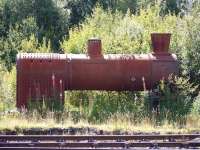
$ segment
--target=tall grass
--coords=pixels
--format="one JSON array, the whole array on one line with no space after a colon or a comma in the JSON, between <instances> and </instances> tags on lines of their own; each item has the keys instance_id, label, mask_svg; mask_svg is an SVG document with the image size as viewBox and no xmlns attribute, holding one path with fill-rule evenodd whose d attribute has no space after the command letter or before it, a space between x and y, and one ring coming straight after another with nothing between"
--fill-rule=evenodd
<instances>
[{"instance_id":1,"label":"tall grass","mask_svg":"<svg viewBox=\"0 0 200 150\"><path fill-rule=\"evenodd\" d=\"M24 112L22 113L13 113L1 115L0 120L0 131L4 131L9 130L15 131L20 134L25 130L31 130L38 129L42 130L54 128L59 128L64 129L73 127L75 129L86 128L84 129L90 128L92 132L88 133L89 134L95 134L96 132L95 130L99 131L101 130L110 132L114 134L119 133L141 133L141 132L145 133L150 132L150 133L154 132L159 133L193 133L200 130L200 115L194 116L188 116L186 123L183 127L178 124L173 125L167 121L166 119L162 125L155 125L150 118L146 117L139 122L135 122L129 114L124 114L118 113L113 115L109 118L103 123L91 123L83 119L83 118L76 122L75 123L71 115L63 114L61 116L62 119L58 121L55 113L51 112L47 112L47 118L40 117L42 116L36 112L30 113ZM85 134L89 131L87 130L81 134ZM95 129L93 133L93 129ZM82 133L78 133L76 134L80 134Z\"/></svg>"}]
</instances>

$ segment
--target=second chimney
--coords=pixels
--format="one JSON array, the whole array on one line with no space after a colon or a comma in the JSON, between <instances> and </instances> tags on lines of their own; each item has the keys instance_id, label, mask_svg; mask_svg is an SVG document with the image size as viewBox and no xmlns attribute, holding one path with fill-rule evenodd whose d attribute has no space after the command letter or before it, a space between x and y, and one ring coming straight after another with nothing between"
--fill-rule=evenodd
<instances>
[{"instance_id":1,"label":"second chimney","mask_svg":"<svg viewBox=\"0 0 200 150\"><path fill-rule=\"evenodd\" d=\"M102 47L101 40L97 38L91 38L93 39L89 39L88 42L88 52L87 50L88 55L92 58L102 57Z\"/></svg>"},{"instance_id":2,"label":"second chimney","mask_svg":"<svg viewBox=\"0 0 200 150\"><path fill-rule=\"evenodd\" d=\"M168 54L169 52L170 39L171 35L170 33L152 33L151 36L152 45L153 53L156 54Z\"/></svg>"}]
</instances>

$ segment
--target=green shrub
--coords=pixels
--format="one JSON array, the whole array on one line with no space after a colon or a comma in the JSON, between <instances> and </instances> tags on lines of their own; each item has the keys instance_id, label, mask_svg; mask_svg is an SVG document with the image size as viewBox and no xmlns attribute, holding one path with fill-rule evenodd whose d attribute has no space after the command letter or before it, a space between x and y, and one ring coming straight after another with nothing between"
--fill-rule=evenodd
<instances>
[{"instance_id":1,"label":"green shrub","mask_svg":"<svg viewBox=\"0 0 200 150\"><path fill-rule=\"evenodd\" d=\"M190 112L192 107L193 98L192 95L196 89L197 87L188 82L190 80L182 77L176 77L174 78L169 78L169 80L165 82L163 81L162 80L158 88L160 92L160 103L158 107L159 109L159 113L158 118L159 116L160 121L162 121L166 119L171 123L176 123L183 124L186 122L187 116Z\"/></svg>"},{"instance_id":2,"label":"green shrub","mask_svg":"<svg viewBox=\"0 0 200 150\"><path fill-rule=\"evenodd\" d=\"M168 32L172 33L172 41L171 45L172 51L181 53L179 43L182 39L182 35L179 34L180 27L184 28L185 24L184 25L184 20L180 18L170 14L163 17L159 16L159 12L160 10L158 6L152 7L145 10L141 10L139 15L133 15L129 12L125 15L119 12L112 14L110 11L106 12L101 9L102 8L97 7L94 11L93 17L88 17L85 22L81 24L79 28L74 28L70 30L70 35L69 39L65 39L62 44L62 48L68 53L86 53L86 44L88 39L92 37L98 37L102 40L104 53L144 53L148 52L151 48L150 35L153 32Z\"/></svg>"},{"instance_id":3,"label":"green shrub","mask_svg":"<svg viewBox=\"0 0 200 150\"><path fill-rule=\"evenodd\" d=\"M130 115L129 118L136 122L138 122L145 118L145 114L146 109L145 102L145 95L142 95L142 93L126 92L96 92L94 98L94 103L91 111L89 115L89 120L95 122L105 122L112 116L116 114L128 114Z\"/></svg>"},{"instance_id":4,"label":"green shrub","mask_svg":"<svg viewBox=\"0 0 200 150\"><path fill-rule=\"evenodd\" d=\"M21 24L17 24L13 27L9 27L11 28L7 31L7 35L6 38L2 37L1 39L0 37L0 58L2 62L6 67L8 71L11 71L13 65L15 64L16 60L16 55L21 51L25 51L22 46L25 44L22 45L22 41L27 40L29 40L31 35L36 35L38 29L36 24L35 19L30 17L31 18L24 19ZM33 41L35 45L37 44L35 39L35 41ZM38 46L40 45L36 45ZM26 51L28 51L27 49Z\"/></svg>"},{"instance_id":5,"label":"green shrub","mask_svg":"<svg viewBox=\"0 0 200 150\"><path fill-rule=\"evenodd\" d=\"M185 39L186 39L184 44L182 56L182 65L184 70L183 73L189 77L190 77L191 81L192 82L198 85L200 84L200 79L199 81L200 75L200 62L199 64L200 56L200 27L199 29L200 23L199 15L200 11L200 7L198 7L193 11L192 15L187 18L186 19L187 25L185 29Z\"/></svg>"},{"instance_id":6,"label":"green shrub","mask_svg":"<svg viewBox=\"0 0 200 150\"><path fill-rule=\"evenodd\" d=\"M6 72L4 69L4 71L1 75L0 86L1 90L0 91L0 111L6 111L11 109L15 109L16 99L16 68L14 67L11 72ZM1 67L0 69L2 69Z\"/></svg>"},{"instance_id":7,"label":"green shrub","mask_svg":"<svg viewBox=\"0 0 200 150\"><path fill-rule=\"evenodd\" d=\"M195 99L193 103L193 104L191 112L193 115L200 115L200 93Z\"/></svg>"},{"instance_id":8,"label":"green shrub","mask_svg":"<svg viewBox=\"0 0 200 150\"><path fill-rule=\"evenodd\" d=\"M130 118L131 118L135 121L140 121L145 117L145 113L147 109L147 103L146 101L147 93L133 92L116 92L96 91L75 91L71 92L67 92L66 94L65 107L66 111L70 112L74 112L74 110L79 110L80 112L80 117L83 119L94 122L105 122L112 116L116 114L131 114Z\"/></svg>"},{"instance_id":9,"label":"green shrub","mask_svg":"<svg viewBox=\"0 0 200 150\"><path fill-rule=\"evenodd\" d=\"M51 50L50 41L48 41L44 38L42 43L39 43L37 39L34 35L29 36L31 37L22 40L21 43L21 50L20 50L21 52L34 53L47 53L51 52Z\"/></svg>"}]
</instances>

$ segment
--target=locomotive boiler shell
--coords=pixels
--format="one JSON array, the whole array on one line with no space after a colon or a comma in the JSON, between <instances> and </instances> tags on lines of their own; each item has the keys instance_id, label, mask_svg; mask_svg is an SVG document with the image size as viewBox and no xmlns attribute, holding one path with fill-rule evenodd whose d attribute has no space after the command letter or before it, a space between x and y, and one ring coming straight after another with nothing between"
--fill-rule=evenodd
<instances>
[{"instance_id":1,"label":"locomotive boiler shell","mask_svg":"<svg viewBox=\"0 0 200 150\"><path fill-rule=\"evenodd\" d=\"M151 89L154 84L158 81L163 78L167 78L171 74L177 74L177 60L175 55L158 55L158 56L150 54L136 55L121 55L117 54L115 55L106 55L102 58L94 59L90 59L86 57L82 56L82 57L76 59L71 56L71 62L69 65L69 72L70 77L68 81L69 84L68 87L69 90L107 90L122 91L126 90L133 91L139 91L147 89L147 90Z\"/></svg>"},{"instance_id":2,"label":"locomotive boiler shell","mask_svg":"<svg viewBox=\"0 0 200 150\"><path fill-rule=\"evenodd\" d=\"M119 91L135 91L150 90L160 79L167 78L171 74L178 75L178 63L176 55L167 53L168 54L143 54L133 55L115 54L103 55L100 57L93 57L83 54L37 54L25 53L17 55L17 108L26 107L29 99L43 99L48 98L54 95L54 92L58 93L60 100L64 101L64 90L96 90Z\"/></svg>"},{"instance_id":3,"label":"locomotive boiler shell","mask_svg":"<svg viewBox=\"0 0 200 150\"><path fill-rule=\"evenodd\" d=\"M163 79L167 79L170 74L178 75L178 61L175 55L168 52L169 48L171 33L153 33L151 36L153 53L145 54L126 55L124 54L113 54L103 55L102 52L101 40L97 39L90 39L88 42L88 54L60 54L24 53L17 55L17 108L27 107L28 101L52 100L50 99L64 101L64 90L96 90L119 91L139 91L152 89L159 80Z\"/></svg>"}]
</instances>

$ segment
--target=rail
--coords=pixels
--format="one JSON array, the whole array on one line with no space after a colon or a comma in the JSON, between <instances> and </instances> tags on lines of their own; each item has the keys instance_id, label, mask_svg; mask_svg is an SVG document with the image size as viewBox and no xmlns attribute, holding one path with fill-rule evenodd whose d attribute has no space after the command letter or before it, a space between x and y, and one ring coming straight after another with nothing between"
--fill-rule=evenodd
<instances>
[{"instance_id":1,"label":"rail","mask_svg":"<svg viewBox=\"0 0 200 150\"><path fill-rule=\"evenodd\" d=\"M167 134L163 135L0 135L0 150L55 150L59 149L60 150L77 150L82 149L87 150L91 149L100 150L128 150L137 149L156 148L154 149L161 148L178 148L187 149L200 148L200 134Z\"/></svg>"}]
</instances>

